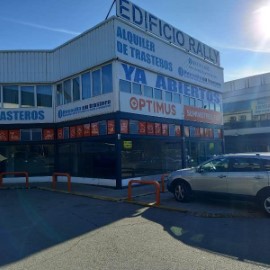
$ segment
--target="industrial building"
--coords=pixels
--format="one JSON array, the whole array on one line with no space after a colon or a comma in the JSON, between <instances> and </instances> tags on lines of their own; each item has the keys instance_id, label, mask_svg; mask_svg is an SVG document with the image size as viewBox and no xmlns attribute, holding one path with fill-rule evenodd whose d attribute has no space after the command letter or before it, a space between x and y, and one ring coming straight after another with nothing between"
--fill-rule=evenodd
<instances>
[{"instance_id":1,"label":"industrial building","mask_svg":"<svg viewBox=\"0 0 270 270\"><path fill-rule=\"evenodd\" d=\"M8 159L1 163L3 172L28 171L30 176L30 181L49 181L53 172L69 173L72 177L72 181L76 182L120 188L127 186L130 179L152 179L166 172L196 164L224 151L223 138L223 114L222 110L223 74L218 51L188 35L146 11L126 0L117 0L116 5L116 14L68 42L52 50L36 51L0 51L0 153Z\"/></svg>"}]
</instances>

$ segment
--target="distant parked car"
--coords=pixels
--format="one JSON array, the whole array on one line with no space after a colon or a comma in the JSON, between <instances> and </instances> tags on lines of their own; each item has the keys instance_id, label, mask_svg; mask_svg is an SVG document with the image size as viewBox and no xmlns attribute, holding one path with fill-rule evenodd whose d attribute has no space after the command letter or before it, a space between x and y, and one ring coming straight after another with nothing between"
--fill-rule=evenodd
<instances>
[{"instance_id":1,"label":"distant parked car","mask_svg":"<svg viewBox=\"0 0 270 270\"><path fill-rule=\"evenodd\" d=\"M190 200L193 194L200 193L210 194L229 195L236 198L256 199L262 209L270 216L270 188L269 184L270 178L270 153L246 153L242 154L228 154L215 157L207 161L196 167L174 171L168 176L167 183L168 190L173 193L176 200L181 202L185 202Z\"/></svg>"}]
</instances>

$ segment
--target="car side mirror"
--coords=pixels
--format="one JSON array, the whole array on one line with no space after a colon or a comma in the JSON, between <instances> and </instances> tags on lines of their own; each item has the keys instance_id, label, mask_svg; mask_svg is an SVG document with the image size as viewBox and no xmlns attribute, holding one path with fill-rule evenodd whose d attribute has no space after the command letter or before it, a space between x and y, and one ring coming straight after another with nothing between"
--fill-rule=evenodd
<instances>
[{"instance_id":1,"label":"car side mirror","mask_svg":"<svg viewBox=\"0 0 270 270\"><path fill-rule=\"evenodd\" d=\"M204 171L204 169L202 167L198 167L197 170L198 173L203 173Z\"/></svg>"}]
</instances>

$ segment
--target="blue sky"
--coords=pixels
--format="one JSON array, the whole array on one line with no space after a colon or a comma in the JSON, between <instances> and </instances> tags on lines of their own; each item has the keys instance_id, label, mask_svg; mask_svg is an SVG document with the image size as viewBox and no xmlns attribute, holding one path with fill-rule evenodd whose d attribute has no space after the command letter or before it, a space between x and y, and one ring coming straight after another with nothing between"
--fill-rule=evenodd
<instances>
[{"instance_id":1,"label":"blue sky","mask_svg":"<svg viewBox=\"0 0 270 270\"><path fill-rule=\"evenodd\" d=\"M189 35L220 51L221 65L224 69L224 79L227 81L258 74L270 72L270 19L270 9L264 8L270 4L270 0L143 0L133 0L132 2ZM105 19L113 0L1 0L0 19L0 50L18 50L53 49L96 25ZM264 16L265 20L261 20L267 11L269 16Z\"/></svg>"}]
</instances>

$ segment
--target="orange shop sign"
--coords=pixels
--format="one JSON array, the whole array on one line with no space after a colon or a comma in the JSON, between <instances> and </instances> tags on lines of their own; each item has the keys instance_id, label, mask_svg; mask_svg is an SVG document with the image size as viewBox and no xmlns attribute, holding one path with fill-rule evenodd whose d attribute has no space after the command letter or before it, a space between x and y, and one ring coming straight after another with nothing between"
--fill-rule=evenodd
<instances>
[{"instance_id":1,"label":"orange shop sign","mask_svg":"<svg viewBox=\"0 0 270 270\"><path fill-rule=\"evenodd\" d=\"M220 112L212 111L200 108L192 107L188 106L184 106L184 119L187 120L198 122L208 123L213 124L217 124L222 125L223 123L222 115Z\"/></svg>"}]
</instances>

